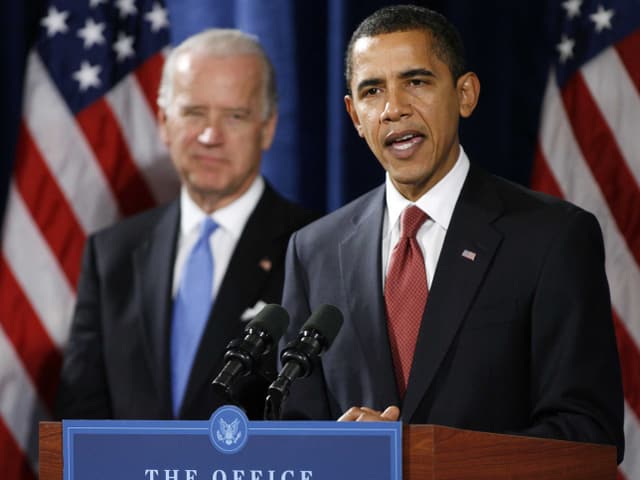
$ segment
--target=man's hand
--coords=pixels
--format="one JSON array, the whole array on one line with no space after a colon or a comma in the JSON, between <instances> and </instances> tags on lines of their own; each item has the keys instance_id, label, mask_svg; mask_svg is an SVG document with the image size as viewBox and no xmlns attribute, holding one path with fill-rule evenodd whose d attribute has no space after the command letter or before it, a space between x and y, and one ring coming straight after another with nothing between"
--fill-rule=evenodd
<instances>
[{"instance_id":1,"label":"man's hand","mask_svg":"<svg viewBox=\"0 0 640 480\"><path fill-rule=\"evenodd\" d=\"M382 412L366 407L350 407L337 421L358 421L362 422L375 421L397 421L400 415L400 411L398 407L393 405L388 407Z\"/></svg>"}]
</instances>

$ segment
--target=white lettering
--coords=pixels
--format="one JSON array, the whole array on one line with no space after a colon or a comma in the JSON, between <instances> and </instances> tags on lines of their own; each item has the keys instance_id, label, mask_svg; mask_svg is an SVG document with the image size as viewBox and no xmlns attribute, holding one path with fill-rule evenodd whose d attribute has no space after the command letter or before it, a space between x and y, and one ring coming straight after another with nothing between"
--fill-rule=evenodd
<instances>
[{"instance_id":1,"label":"white lettering","mask_svg":"<svg viewBox=\"0 0 640 480\"><path fill-rule=\"evenodd\" d=\"M166 469L164 470L165 474L165 480L179 480L178 475L179 470L176 469L172 470L168 470Z\"/></svg>"},{"instance_id":2,"label":"white lettering","mask_svg":"<svg viewBox=\"0 0 640 480\"><path fill-rule=\"evenodd\" d=\"M197 470L185 470L186 478L186 480L196 480L197 478L198 473Z\"/></svg>"},{"instance_id":3,"label":"white lettering","mask_svg":"<svg viewBox=\"0 0 640 480\"><path fill-rule=\"evenodd\" d=\"M277 470L266 470L255 469L249 470L239 469L235 469L227 471L218 468L211 475L211 480L301 480L313 480L313 470L294 470L290 469L281 471ZM185 480L197 480L197 470L184 470L186 475ZM167 478L164 480L176 480ZM193 476L189 474L192 472Z\"/></svg>"},{"instance_id":4,"label":"white lettering","mask_svg":"<svg viewBox=\"0 0 640 480\"><path fill-rule=\"evenodd\" d=\"M261 480L263 474L261 470L251 470L251 480Z\"/></svg>"},{"instance_id":5,"label":"white lettering","mask_svg":"<svg viewBox=\"0 0 640 480\"><path fill-rule=\"evenodd\" d=\"M222 470L217 470L213 472L212 476L212 480L227 480L227 476L225 472Z\"/></svg>"},{"instance_id":6,"label":"white lettering","mask_svg":"<svg viewBox=\"0 0 640 480\"><path fill-rule=\"evenodd\" d=\"M149 479L147 480L155 480L159 472L157 469L146 469L145 472L145 477Z\"/></svg>"}]
</instances>

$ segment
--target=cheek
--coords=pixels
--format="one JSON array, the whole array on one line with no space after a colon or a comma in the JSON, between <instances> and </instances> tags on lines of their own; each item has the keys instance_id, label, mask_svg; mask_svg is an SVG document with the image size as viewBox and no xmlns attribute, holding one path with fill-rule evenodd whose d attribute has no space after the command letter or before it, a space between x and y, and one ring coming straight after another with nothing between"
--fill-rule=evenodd
<instances>
[{"instance_id":1,"label":"cheek","mask_svg":"<svg viewBox=\"0 0 640 480\"><path fill-rule=\"evenodd\" d=\"M361 116L362 121L360 124L360 132L362 136L370 142L375 139L379 129L379 115L374 112L370 112L365 115Z\"/></svg>"}]
</instances>

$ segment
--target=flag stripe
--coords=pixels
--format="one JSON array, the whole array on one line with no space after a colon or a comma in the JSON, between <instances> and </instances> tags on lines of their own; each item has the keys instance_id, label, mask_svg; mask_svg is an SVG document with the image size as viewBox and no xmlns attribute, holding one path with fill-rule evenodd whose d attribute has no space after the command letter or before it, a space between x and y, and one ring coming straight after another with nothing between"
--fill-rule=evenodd
<instances>
[{"instance_id":1,"label":"flag stripe","mask_svg":"<svg viewBox=\"0 0 640 480\"><path fill-rule=\"evenodd\" d=\"M91 149L77 126L74 118L52 83L38 55L33 52L29 54L25 83L25 101L23 107L23 117L35 142L65 195L84 231L88 233L114 222L119 216L117 204L102 172L98 166Z\"/></svg>"},{"instance_id":2,"label":"flag stripe","mask_svg":"<svg viewBox=\"0 0 640 480\"><path fill-rule=\"evenodd\" d=\"M9 188L7 210L2 235L3 252L4 257L21 289L31 304L50 337L57 347L61 348L68 334L71 312L75 298L73 290L55 258L34 222L20 195L12 182Z\"/></svg>"},{"instance_id":3,"label":"flag stripe","mask_svg":"<svg viewBox=\"0 0 640 480\"><path fill-rule=\"evenodd\" d=\"M154 205L153 197L145 182L139 175L118 124L108 104L101 98L77 114L76 118L77 122L91 146L101 168L109 183L120 210L125 215L129 215L143 208L149 208Z\"/></svg>"},{"instance_id":4,"label":"flag stripe","mask_svg":"<svg viewBox=\"0 0 640 480\"><path fill-rule=\"evenodd\" d=\"M70 284L75 286L79 275L81 255L85 236L73 213L71 208L26 129L22 123L17 151L19 157L14 170L14 179L17 187L31 215L63 269Z\"/></svg>"},{"instance_id":5,"label":"flag stripe","mask_svg":"<svg viewBox=\"0 0 640 480\"><path fill-rule=\"evenodd\" d=\"M553 176L539 144L536 146L535 158L532 169L531 178L532 184L536 186L536 188L549 194L559 197L563 197L561 189Z\"/></svg>"},{"instance_id":6,"label":"flag stripe","mask_svg":"<svg viewBox=\"0 0 640 480\"><path fill-rule=\"evenodd\" d=\"M135 76L129 76L122 81L107 94L106 98L118 122L122 127L122 131L139 172L145 179L152 192L155 201L159 203L167 202L175 196L178 183L176 175L166 149L160 140L156 120L146 100L140 84ZM160 71L158 70L155 75L158 76Z\"/></svg>"},{"instance_id":7,"label":"flag stripe","mask_svg":"<svg viewBox=\"0 0 640 480\"><path fill-rule=\"evenodd\" d=\"M142 88L142 91L150 109L153 113L153 116L156 117L158 113L157 96L161 77L161 73L165 57L164 53L160 51L145 61L135 72L135 76Z\"/></svg>"},{"instance_id":8,"label":"flag stripe","mask_svg":"<svg viewBox=\"0 0 640 480\"><path fill-rule=\"evenodd\" d=\"M3 257L0 254L0 323L8 339L13 345L33 383L39 385L39 390L44 401L51 410L54 404L58 378L62 360L60 352L44 329L16 281Z\"/></svg>"},{"instance_id":9,"label":"flag stripe","mask_svg":"<svg viewBox=\"0 0 640 480\"><path fill-rule=\"evenodd\" d=\"M0 478L7 479L37 480L35 472L32 468L15 439L0 415Z\"/></svg>"},{"instance_id":10,"label":"flag stripe","mask_svg":"<svg viewBox=\"0 0 640 480\"><path fill-rule=\"evenodd\" d=\"M638 92L640 93L640 56L638 53L638 45L640 45L640 30L637 30L617 44L616 48L627 71Z\"/></svg>"},{"instance_id":11,"label":"flag stripe","mask_svg":"<svg viewBox=\"0 0 640 480\"><path fill-rule=\"evenodd\" d=\"M555 180L566 198L595 214L602 228L606 250L606 269L611 291L612 302L620 318L625 324L635 344L640 346L640 323L636 321L638 317L636 312L640 312L640 295L636 295L640 288L640 272L634 259L615 222L598 186L583 158L568 121L552 72L548 82L543 105L544 119L541 125L540 147ZM566 159L573 159L569 163Z\"/></svg>"},{"instance_id":12,"label":"flag stripe","mask_svg":"<svg viewBox=\"0 0 640 480\"><path fill-rule=\"evenodd\" d=\"M637 137L640 130L640 97L616 50L612 48L606 50L593 61L583 68L583 76L589 91L611 132L615 132L615 142L618 146L623 160L640 159L640 144ZM624 163L634 175L636 190L640 180L640 161L630 161ZM605 163L601 158L598 163L607 165L609 159Z\"/></svg>"},{"instance_id":13,"label":"flag stripe","mask_svg":"<svg viewBox=\"0 0 640 480\"><path fill-rule=\"evenodd\" d=\"M37 472L37 451L29 447L37 444L37 432L31 429L31 420L35 414L39 419L47 419L49 416L39 401L36 389L32 383L13 347L6 337L4 329L0 327L0 363L3 367L0 371L0 385L2 385L2 396L0 396L0 419L4 419L7 428L10 432L19 448L26 453L26 457L33 470Z\"/></svg>"},{"instance_id":14,"label":"flag stripe","mask_svg":"<svg viewBox=\"0 0 640 480\"><path fill-rule=\"evenodd\" d=\"M589 166L609 206L610 211L626 241L636 261L636 265L640 265L640 209L636 207L640 204L640 191L618 147L614 136L593 99L581 75L576 73L562 89L562 98L583 157Z\"/></svg>"}]
</instances>

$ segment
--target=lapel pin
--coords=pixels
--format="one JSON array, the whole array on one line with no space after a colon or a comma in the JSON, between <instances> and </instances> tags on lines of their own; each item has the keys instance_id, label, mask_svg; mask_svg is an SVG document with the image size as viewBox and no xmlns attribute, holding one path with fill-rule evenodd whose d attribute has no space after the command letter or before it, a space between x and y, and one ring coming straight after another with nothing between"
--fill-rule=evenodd
<instances>
[{"instance_id":1,"label":"lapel pin","mask_svg":"<svg viewBox=\"0 0 640 480\"><path fill-rule=\"evenodd\" d=\"M266 257L261 260L260 259L259 265L262 270L268 273L272 268L272 261L268 258Z\"/></svg>"},{"instance_id":2,"label":"lapel pin","mask_svg":"<svg viewBox=\"0 0 640 480\"><path fill-rule=\"evenodd\" d=\"M472 251L466 249L462 252L461 256L471 261L475 261L476 255L476 253Z\"/></svg>"}]
</instances>

